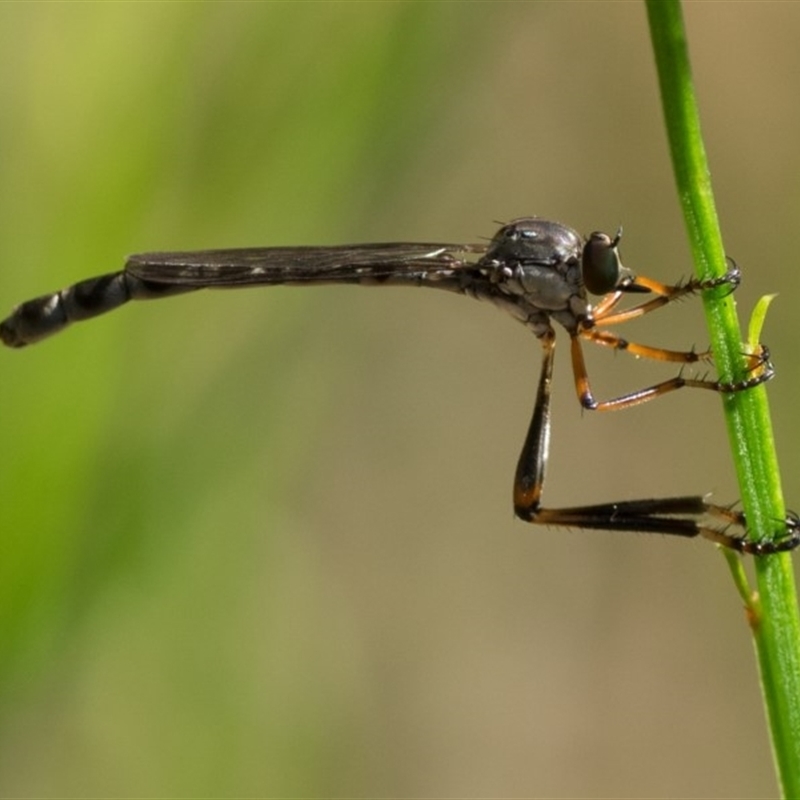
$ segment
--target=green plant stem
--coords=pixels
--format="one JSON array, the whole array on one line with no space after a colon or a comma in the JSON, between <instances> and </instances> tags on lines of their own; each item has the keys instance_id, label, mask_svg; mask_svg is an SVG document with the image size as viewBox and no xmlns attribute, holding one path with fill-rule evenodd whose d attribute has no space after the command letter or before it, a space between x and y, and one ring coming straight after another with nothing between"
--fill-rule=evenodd
<instances>
[{"instance_id":1,"label":"green plant stem","mask_svg":"<svg viewBox=\"0 0 800 800\"><path fill-rule=\"evenodd\" d=\"M680 0L646 0L646 4L675 176L698 275L702 278L723 275L727 267L714 203L690 69ZM790 555L782 554L754 558L757 588L746 608L755 646L779 783L784 797L800 797L800 621ZM765 388L761 386L752 390L723 396L724 412L749 532L752 539L771 539L784 533L780 521L785 515ZM741 332L732 298L719 291L703 298L715 362L723 381L741 379L745 369Z\"/></svg>"}]
</instances>

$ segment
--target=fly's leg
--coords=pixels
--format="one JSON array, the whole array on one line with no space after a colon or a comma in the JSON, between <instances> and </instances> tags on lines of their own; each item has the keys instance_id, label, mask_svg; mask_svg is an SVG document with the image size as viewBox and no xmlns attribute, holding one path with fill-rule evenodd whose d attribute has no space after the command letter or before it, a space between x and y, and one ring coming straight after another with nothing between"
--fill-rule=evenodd
<instances>
[{"instance_id":1,"label":"fly's leg","mask_svg":"<svg viewBox=\"0 0 800 800\"><path fill-rule=\"evenodd\" d=\"M701 292L727 287L731 293L738 287L741 277L740 270L732 260L731 267L724 275L716 278L704 279L693 278L686 282L673 285L665 284L643 276L635 277L626 280L614 291L603 297L593 310L595 324L601 323L606 326L623 323L647 314L681 298ZM617 313L612 313L625 294L648 292L658 295L655 298Z\"/></svg>"},{"instance_id":2,"label":"fly's leg","mask_svg":"<svg viewBox=\"0 0 800 800\"><path fill-rule=\"evenodd\" d=\"M591 322L571 336L571 353L576 391L580 404L588 410L615 410L639 404L684 387L698 388L725 393L741 391L752 388L771 379L775 375L767 347L761 345L758 353L745 353L747 377L734 383L702 378L688 378L681 375L607 401L597 401L592 394L579 337L597 344L628 352L636 356L655 360L687 364L711 360L711 351L676 351L632 342L610 331L600 330L595 326L601 323L605 326L623 323L642 316L690 294L726 287L733 291L740 283L740 271L732 260L730 269L721 277L702 280L694 278L683 284L668 285L645 277L628 278L616 291L606 295L594 309ZM651 292L657 295L654 299L614 314L616 307L626 292Z\"/></svg>"},{"instance_id":3,"label":"fly's leg","mask_svg":"<svg viewBox=\"0 0 800 800\"><path fill-rule=\"evenodd\" d=\"M540 340L543 347L543 357L537 393L532 418L518 462L515 476L513 497L515 514L525 521L536 522L539 514L546 511L539 506L544 484L549 448L551 421L551 412L550 408L555 342L555 332L551 329Z\"/></svg>"},{"instance_id":4,"label":"fly's leg","mask_svg":"<svg viewBox=\"0 0 800 800\"><path fill-rule=\"evenodd\" d=\"M587 529L665 534L690 538L701 537L740 553L765 556L793 550L800 545L800 518L790 511L781 525L778 537L773 540L754 541L747 538L744 515L709 503L699 496L679 497L646 499L559 509L538 508L529 521L536 523Z\"/></svg>"},{"instance_id":5,"label":"fly's leg","mask_svg":"<svg viewBox=\"0 0 800 800\"><path fill-rule=\"evenodd\" d=\"M628 279L615 291L603 297L593 310L592 316L578 332L581 338L612 349L625 351L637 357L684 364L712 361L712 351L678 351L632 342L613 332L599 329L598 324L609 325L620 324L644 315L686 295L728 286L732 292L739 284L740 272L732 261L731 269L722 277L705 280L694 279L684 284L666 285L645 277ZM659 390L655 396L686 385L698 386L717 391L736 391L752 387L771 378L774 373L766 346L761 346L758 353L745 353L747 377L741 381L732 383L704 380L696 381L680 376L659 386ZM659 297L618 313L613 313L625 292L655 292ZM642 402L650 396L645 392L643 398L638 392L636 402ZM592 408L589 395L587 408Z\"/></svg>"},{"instance_id":6,"label":"fly's leg","mask_svg":"<svg viewBox=\"0 0 800 800\"><path fill-rule=\"evenodd\" d=\"M594 328L580 330L579 335L583 338L596 344L627 352L637 357L642 357L655 360L688 364L711 360L711 351L676 351L645 345L630 341L614 333ZM748 367L748 371L753 371L763 363L758 356L752 356L752 362Z\"/></svg>"},{"instance_id":7,"label":"fly's leg","mask_svg":"<svg viewBox=\"0 0 800 800\"><path fill-rule=\"evenodd\" d=\"M614 333L593 328L581 329L578 334L581 338L596 344L627 352L635 356L661 361L685 364L713 361L711 350L701 351L676 351L632 342ZM770 360L768 348L762 344L757 353L742 353L746 360L745 370L748 376L741 381L730 383L715 381L702 381L706 388L712 388L718 391L736 391L752 387L772 378L775 372Z\"/></svg>"},{"instance_id":8,"label":"fly's leg","mask_svg":"<svg viewBox=\"0 0 800 800\"><path fill-rule=\"evenodd\" d=\"M523 520L535 524L601 530L655 533L692 538L699 536L742 553L766 555L792 550L800 545L800 518L794 513L788 514L774 540L753 541L747 538L746 520L741 512L709 503L702 496L690 496L636 500L556 509L542 507L541 502L548 457L551 421L550 405L555 339L551 330L540 338L544 353L536 400L530 425L518 462L514 483L514 513ZM608 408L618 408L644 401L647 397Z\"/></svg>"},{"instance_id":9,"label":"fly's leg","mask_svg":"<svg viewBox=\"0 0 800 800\"><path fill-rule=\"evenodd\" d=\"M788 511L783 523L784 533L774 540L754 541L746 538L746 521L744 513L710 503L705 503L707 513L723 523L722 528L707 528L703 535L707 538L719 544L741 552L756 555L769 555L774 553L791 551L800 545L800 518L796 513ZM729 532L731 526L743 532L737 535Z\"/></svg>"},{"instance_id":10,"label":"fly's leg","mask_svg":"<svg viewBox=\"0 0 800 800\"><path fill-rule=\"evenodd\" d=\"M17 307L8 318L0 323L0 339L6 346L18 348L31 344L59 332L71 323L97 316L114 309L131 300L160 298L195 290L199 287L142 280L129 272L118 272L85 280L57 292L42 296L26 302Z\"/></svg>"},{"instance_id":11,"label":"fly's leg","mask_svg":"<svg viewBox=\"0 0 800 800\"><path fill-rule=\"evenodd\" d=\"M679 375L645 388L631 392L610 400L598 401L593 396L582 350L580 337L586 334L580 333L571 335L571 351L573 371L576 392L582 407L588 410L608 411L631 407L654 399L668 393L685 387L698 388L724 393L732 393L753 388L771 379L774 375L774 369L770 360L768 349L762 345L759 353L747 357L753 359L748 376L740 381L730 383L702 378L690 378ZM635 345L640 350L639 354L664 360L681 360L679 351L669 351ZM627 349L631 352L636 352L629 342ZM694 359L686 358L686 363Z\"/></svg>"}]
</instances>

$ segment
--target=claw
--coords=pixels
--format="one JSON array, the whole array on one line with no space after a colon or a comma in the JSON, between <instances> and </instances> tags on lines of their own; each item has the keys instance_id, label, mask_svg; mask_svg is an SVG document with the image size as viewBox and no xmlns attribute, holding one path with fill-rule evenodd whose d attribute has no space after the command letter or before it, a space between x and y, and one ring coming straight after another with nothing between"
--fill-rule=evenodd
<instances>
[{"instance_id":1,"label":"claw","mask_svg":"<svg viewBox=\"0 0 800 800\"><path fill-rule=\"evenodd\" d=\"M744 538L732 540L731 546L740 552L755 555L770 555L783 552L788 552L800 546L800 518L794 511L788 511L784 520L786 531L785 536L772 540L752 541Z\"/></svg>"},{"instance_id":2,"label":"claw","mask_svg":"<svg viewBox=\"0 0 800 800\"><path fill-rule=\"evenodd\" d=\"M703 279L692 279L689 283L693 291L706 291L716 289L725 286L729 287L724 297L736 290L741 282L741 272L735 261L732 258L725 256L731 267L721 276Z\"/></svg>"},{"instance_id":3,"label":"claw","mask_svg":"<svg viewBox=\"0 0 800 800\"><path fill-rule=\"evenodd\" d=\"M748 377L742 380L727 383L717 382L718 391L725 393L732 393L753 388L772 379L775 374L775 368L771 361L769 350L765 344L760 344L758 353L744 353L746 357L755 358L755 363L748 369Z\"/></svg>"}]
</instances>

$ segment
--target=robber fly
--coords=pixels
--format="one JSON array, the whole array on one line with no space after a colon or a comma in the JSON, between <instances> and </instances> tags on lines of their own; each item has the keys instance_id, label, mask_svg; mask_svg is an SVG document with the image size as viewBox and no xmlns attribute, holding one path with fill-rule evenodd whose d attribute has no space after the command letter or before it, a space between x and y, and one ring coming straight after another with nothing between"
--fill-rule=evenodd
<instances>
[{"instance_id":1,"label":"robber fly","mask_svg":"<svg viewBox=\"0 0 800 800\"><path fill-rule=\"evenodd\" d=\"M632 273L622 265L618 250L621 232L612 237L595 231L585 240L569 226L528 216L505 224L487 244L395 243L313 247L285 247L149 253L130 256L123 271L85 280L62 290L25 302L0 324L0 340L9 347L20 348L58 332L72 322L97 316L132 300L155 299L207 288L291 284L303 285L333 283L431 287L489 301L528 327L543 347L543 360L534 410L516 470L513 493L515 514L530 523L592 529L634 531L692 537L701 536L742 553L765 555L792 549L800 544L800 517L789 512L774 540L753 541L747 538L744 513L707 502L701 495L625 501L567 508L546 508L541 504L551 427L550 403L555 341L554 321L568 333L577 399L585 410L622 410L688 386L727 394L747 390L772 378L773 369L766 346L749 355L745 379L730 383L680 375L610 400L595 400L584 361L582 343L590 342L650 359L687 364L711 360L711 352L674 351L628 341L606 329L652 312L681 297L719 288L736 289L740 276L735 264L721 277L668 285ZM650 299L620 310L621 300L628 294L650 294ZM590 304L587 294L598 296L597 303Z\"/></svg>"}]
</instances>

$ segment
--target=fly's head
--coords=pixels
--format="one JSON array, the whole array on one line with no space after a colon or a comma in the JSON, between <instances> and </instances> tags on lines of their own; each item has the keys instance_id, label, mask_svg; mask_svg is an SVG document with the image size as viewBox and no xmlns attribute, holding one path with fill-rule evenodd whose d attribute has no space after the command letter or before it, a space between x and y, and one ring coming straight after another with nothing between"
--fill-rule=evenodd
<instances>
[{"instance_id":1,"label":"fly's head","mask_svg":"<svg viewBox=\"0 0 800 800\"><path fill-rule=\"evenodd\" d=\"M631 272L624 267L621 262L618 247L622 232L620 227L613 238L603 232L593 232L588 238L583 248L581 260L581 269L583 284L588 292L595 295L603 295L612 291L633 277Z\"/></svg>"}]
</instances>

